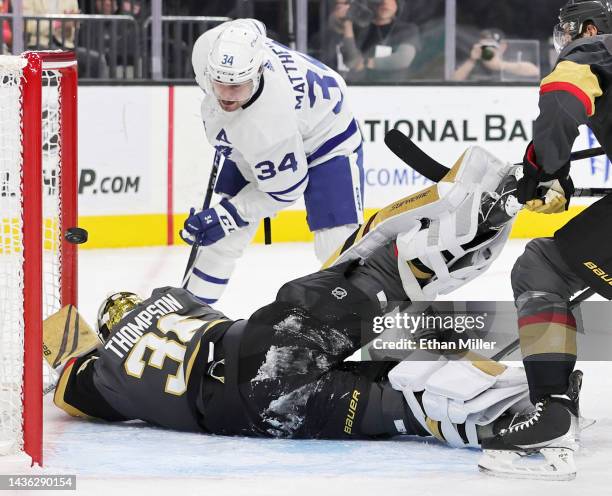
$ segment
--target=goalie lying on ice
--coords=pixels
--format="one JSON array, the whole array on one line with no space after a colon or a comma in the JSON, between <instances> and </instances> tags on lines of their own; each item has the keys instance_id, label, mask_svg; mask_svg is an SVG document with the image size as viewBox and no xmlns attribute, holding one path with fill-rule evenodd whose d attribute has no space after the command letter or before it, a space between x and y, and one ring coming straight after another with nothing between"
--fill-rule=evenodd
<instances>
[{"instance_id":1,"label":"goalie lying on ice","mask_svg":"<svg viewBox=\"0 0 612 496\"><path fill-rule=\"evenodd\" d=\"M488 360L433 357L428 361L380 362L344 362L363 345L362 328L384 313L387 302L425 300L458 287L486 269L502 248L510 230L509 200L504 191L512 170L479 148L469 149L440 183L392 204L376 214L344 243L325 269L282 285L274 302L256 311L247 320L233 320L179 288L160 288L144 301L132 293L116 293L101 305L97 330L102 344L61 357L65 318L56 317L45 324L46 356L55 365L64 364L54 397L55 404L71 415L115 421L138 419L167 428L218 434L274 437L348 439L381 439L403 434L437 437L454 446L475 446L508 424L513 414L530 408L524 371Z\"/></svg>"}]
</instances>

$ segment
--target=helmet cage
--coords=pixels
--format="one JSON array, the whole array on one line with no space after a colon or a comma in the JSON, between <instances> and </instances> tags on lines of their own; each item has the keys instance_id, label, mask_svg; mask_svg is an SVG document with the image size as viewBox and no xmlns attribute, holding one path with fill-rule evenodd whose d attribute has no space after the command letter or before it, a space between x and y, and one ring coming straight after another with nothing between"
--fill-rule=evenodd
<instances>
[{"instance_id":1,"label":"helmet cage","mask_svg":"<svg viewBox=\"0 0 612 496\"><path fill-rule=\"evenodd\" d=\"M97 324L97 333L100 341L104 344L117 324L139 304L143 301L137 294L129 292L119 292L110 295L103 301L98 311Z\"/></svg>"},{"instance_id":2,"label":"helmet cage","mask_svg":"<svg viewBox=\"0 0 612 496\"><path fill-rule=\"evenodd\" d=\"M555 49L559 52L570 42L580 37L584 29L585 23L590 22L594 24L600 33L612 33L612 3L608 0L570 0L570 2L560 9L559 19L560 23L555 26L553 33L553 40L555 45Z\"/></svg>"}]
</instances>

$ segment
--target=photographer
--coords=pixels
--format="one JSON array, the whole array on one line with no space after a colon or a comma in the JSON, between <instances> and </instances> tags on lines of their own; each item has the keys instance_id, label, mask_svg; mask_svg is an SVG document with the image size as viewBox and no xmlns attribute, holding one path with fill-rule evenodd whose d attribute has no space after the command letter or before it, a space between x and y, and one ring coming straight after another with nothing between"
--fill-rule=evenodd
<instances>
[{"instance_id":1,"label":"photographer","mask_svg":"<svg viewBox=\"0 0 612 496\"><path fill-rule=\"evenodd\" d=\"M344 63L344 57L342 53L344 26L349 11L350 5L349 0L333 0L330 14L328 18L327 24L322 30L315 34L310 45L318 54L319 60L345 77L349 71L349 67Z\"/></svg>"},{"instance_id":2,"label":"photographer","mask_svg":"<svg viewBox=\"0 0 612 496\"><path fill-rule=\"evenodd\" d=\"M502 72L523 78L539 78L540 74L539 67L529 61L515 62L503 60L503 56L508 46L501 31L493 29L488 29L481 32L479 41L472 46L469 58L462 63L456 70L452 79L456 81L463 81L467 80L476 81L502 81Z\"/></svg>"},{"instance_id":3,"label":"photographer","mask_svg":"<svg viewBox=\"0 0 612 496\"><path fill-rule=\"evenodd\" d=\"M414 59L419 46L418 26L399 20L402 5L401 0L354 0L345 8L346 16L343 21L341 50L343 61L350 69L347 78L352 81L402 81L408 78L408 69Z\"/></svg>"}]
</instances>

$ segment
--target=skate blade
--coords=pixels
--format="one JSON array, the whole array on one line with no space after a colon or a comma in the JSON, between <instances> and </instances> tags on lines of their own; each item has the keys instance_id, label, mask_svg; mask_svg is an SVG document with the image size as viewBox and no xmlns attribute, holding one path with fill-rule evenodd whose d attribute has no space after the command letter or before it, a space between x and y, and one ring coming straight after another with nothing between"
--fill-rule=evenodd
<instances>
[{"instance_id":1,"label":"skate blade","mask_svg":"<svg viewBox=\"0 0 612 496\"><path fill-rule=\"evenodd\" d=\"M541 449L538 453L530 454L506 450L485 450L478 464L479 470L487 475L503 478L526 479L557 481L567 481L576 478L576 469L574 461L573 450L566 448L555 448L550 447ZM534 455L542 455L538 461Z\"/></svg>"},{"instance_id":2,"label":"skate blade","mask_svg":"<svg viewBox=\"0 0 612 496\"><path fill-rule=\"evenodd\" d=\"M580 431L582 431L592 426L597 422L595 421L597 420L584 417L580 417L579 420L579 425Z\"/></svg>"}]
</instances>

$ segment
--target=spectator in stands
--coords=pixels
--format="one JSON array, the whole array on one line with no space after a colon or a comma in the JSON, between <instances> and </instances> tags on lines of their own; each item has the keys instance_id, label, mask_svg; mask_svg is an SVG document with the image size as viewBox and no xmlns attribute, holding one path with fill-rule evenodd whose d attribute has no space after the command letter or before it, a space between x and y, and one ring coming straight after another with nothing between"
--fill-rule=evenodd
<instances>
[{"instance_id":1,"label":"spectator in stands","mask_svg":"<svg viewBox=\"0 0 612 496\"><path fill-rule=\"evenodd\" d=\"M141 0L121 0L119 7L119 13L126 15L132 15L135 19L140 19L144 16L145 12Z\"/></svg>"},{"instance_id":2,"label":"spectator in stands","mask_svg":"<svg viewBox=\"0 0 612 496\"><path fill-rule=\"evenodd\" d=\"M127 15L133 15L128 12L124 12L123 8L131 8L136 2L109 0L94 0L91 14L105 16L109 18L84 25L80 31L79 36L80 45L94 49L103 55L109 67L109 74L111 78L132 78L134 74L134 68L137 64L138 53L136 49L139 43L133 23L127 23L122 20L117 20L113 30L113 16L120 14Z\"/></svg>"},{"instance_id":3,"label":"spectator in stands","mask_svg":"<svg viewBox=\"0 0 612 496\"><path fill-rule=\"evenodd\" d=\"M481 32L479 39L471 48L470 55L456 70L452 80L461 81L469 80L474 81L502 81L502 73L520 78L539 80L540 76L540 68L530 61L509 61L502 59L508 46L501 31L494 29L486 29Z\"/></svg>"},{"instance_id":4,"label":"spectator in stands","mask_svg":"<svg viewBox=\"0 0 612 496\"><path fill-rule=\"evenodd\" d=\"M331 12L326 26L314 36L310 45L313 49L317 50L316 57L325 64L330 67L339 72L342 76L346 76L349 71L349 67L344 62L344 57L342 51L344 40L344 25L350 5L350 0L334 0Z\"/></svg>"},{"instance_id":5,"label":"spectator in stands","mask_svg":"<svg viewBox=\"0 0 612 496\"><path fill-rule=\"evenodd\" d=\"M27 49L63 49L75 51L79 69L79 76L98 77L107 77L108 70L104 58L97 52L77 46L75 42L79 23L74 20L56 20L50 21L35 19L24 21L24 32ZM59 14L79 14L79 8L77 0L23 0L23 16L41 16Z\"/></svg>"},{"instance_id":6,"label":"spectator in stands","mask_svg":"<svg viewBox=\"0 0 612 496\"><path fill-rule=\"evenodd\" d=\"M118 13L119 6L117 0L96 0L96 13L103 15L113 15Z\"/></svg>"},{"instance_id":7,"label":"spectator in stands","mask_svg":"<svg viewBox=\"0 0 612 496\"><path fill-rule=\"evenodd\" d=\"M52 21L51 23L37 20L28 20L24 22L24 30L27 48L46 49L55 49L59 48L74 49L75 45L75 37L77 25L76 21ZM22 0L23 16L38 16L58 14L79 14L79 8L77 0L58 0L54 1L46 0Z\"/></svg>"},{"instance_id":8,"label":"spectator in stands","mask_svg":"<svg viewBox=\"0 0 612 496\"><path fill-rule=\"evenodd\" d=\"M404 0L380 0L370 15L371 21L363 27L358 26L367 18L370 2L353 2L349 5L336 5L337 16L345 13L343 24L343 37L341 50L343 61L350 69L348 80L383 81L402 81L408 79L408 70L419 48L419 35L417 25L400 20L399 16Z\"/></svg>"}]
</instances>

